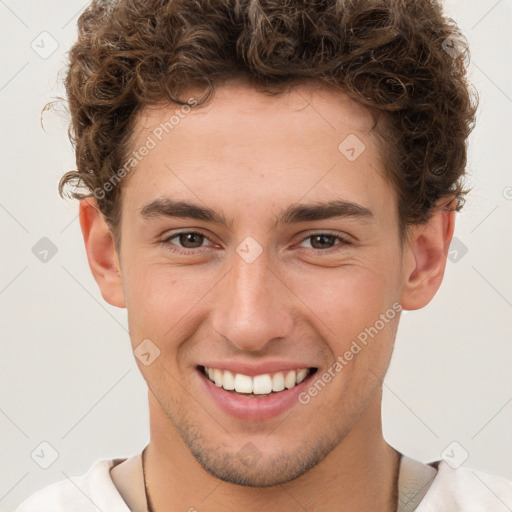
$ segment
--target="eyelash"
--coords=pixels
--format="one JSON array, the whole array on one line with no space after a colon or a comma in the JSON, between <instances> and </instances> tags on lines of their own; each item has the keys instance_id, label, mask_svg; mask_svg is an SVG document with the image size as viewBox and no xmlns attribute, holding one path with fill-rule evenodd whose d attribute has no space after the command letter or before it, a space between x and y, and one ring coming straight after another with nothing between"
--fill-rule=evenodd
<instances>
[{"instance_id":1,"label":"eyelash","mask_svg":"<svg viewBox=\"0 0 512 512\"><path fill-rule=\"evenodd\" d=\"M181 231L173 234L167 237L160 242L167 249L172 252L185 255L189 255L197 252L204 247L200 247L193 249L170 248L171 245L176 245L169 241L184 234L194 234L202 236L207 240L210 239L205 235L196 231ZM328 236L342 243L338 244L342 246L352 245L352 243L347 239L337 234L326 232L319 232L308 235L299 242L302 243L311 238L322 236ZM305 248L307 253L316 253L314 254L324 253L332 250L336 251L336 246L325 249Z\"/></svg>"}]
</instances>

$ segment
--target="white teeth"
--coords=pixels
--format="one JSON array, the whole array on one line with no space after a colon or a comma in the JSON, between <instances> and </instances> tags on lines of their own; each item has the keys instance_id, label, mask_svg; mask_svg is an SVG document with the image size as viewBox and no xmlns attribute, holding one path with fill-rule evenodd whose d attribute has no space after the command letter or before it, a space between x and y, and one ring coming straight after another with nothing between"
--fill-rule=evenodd
<instances>
[{"instance_id":1,"label":"white teeth","mask_svg":"<svg viewBox=\"0 0 512 512\"><path fill-rule=\"evenodd\" d=\"M241 393L252 393L253 389L253 382L251 377L241 374L236 374L234 379L235 391Z\"/></svg>"},{"instance_id":2,"label":"white teeth","mask_svg":"<svg viewBox=\"0 0 512 512\"><path fill-rule=\"evenodd\" d=\"M284 377L283 373L280 372L275 374L272 380L272 391L276 392L284 390L285 387L284 382Z\"/></svg>"},{"instance_id":3,"label":"white teeth","mask_svg":"<svg viewBox=\"0 0 512 512\"><path fill-rule=\"evenodd\" d=\"M223 373L220 371L222 370L214 369L214 381L216 386L221 387L223 386Z\"/></svg>"},{"instance_id":4,"label":"white teeth","mask_svg":"<svg viewBox=\"0 0 512 512\"><path fill-rule=\"evenodd\" d=\"M235 388L235 378L233 374L229 371L225 370L227 371L224 371L223 382L223 388L226 390L234 390Z\"/></svg>"},{"instance_id":5,"label":"white teeth","mask_svg":"<svg viewBox=\"0 0 512 512\"><path fill-rule=\"evenodd\" d=\"M269 374L265 374L263 375L258 375L253 378L253 394L269 394L272 390L272 380Z\"/></svg>"},{"instance_id":6,"label":"white teeth","mask_svg":"<svg viewBox=\"0 0 512 512\"><path fill-rule=\"evenodd\" d=\"M284 380L285 388L289 389L295 386L296 382L296 372L293 370L288 372Z\"/></svg>"},{"instance_id":7,"label":"white teeth","mask_svg":"<svg viewBox=\"0 0 512 512\"><path fill-rule=\"evenodd\" d=\"M296 384L298 384L303 381L306 377L308 375L309 371L308 369L302 369L298 371L296 377Z\"/></svg>"},{"instance_id":8,"label":"white teeth","mask_svg":"<svg viewBox=\"0 0 512 512\"><path fill-rule=\"evenodd\" d=\"M205 372L210 380L217 386L229 391L234 390L239 393L251 393L259 395L266 395L272 392L279 392L285 389L290 389L304 380L309 375L310 371L308 368L303 368L296 371L292 370L284 373L278 372L271 376L270 374L263 374L252 377L242 374L234 374L230 371L204 367Z\"/></svg>"}]
</instances>

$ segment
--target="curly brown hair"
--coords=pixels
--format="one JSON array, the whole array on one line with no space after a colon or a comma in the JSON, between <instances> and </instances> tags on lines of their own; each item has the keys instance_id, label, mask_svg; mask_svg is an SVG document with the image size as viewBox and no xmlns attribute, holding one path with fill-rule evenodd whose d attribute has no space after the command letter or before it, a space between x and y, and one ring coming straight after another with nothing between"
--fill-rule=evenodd
<instances>
[{"instance_id":1,"label":"curly brown hair","mask_svg":"<svg viewBox=\"0 0 512 512\"><path fill-rule=\"evenodd\" d=\"M294 84L310 81L324 81L336 87L377 115L383 122L376 124L377 133L385 142L385 169L396 191L400 234L403 240L409 226L427 221L441 198L448 198L459 212L467 192L461 181L465 173L467 137L473 128L477 99L466 79L469 52L461 43L456 23L445 16L439 3L434 0L96 0L89 5L78 20L79 37L71 49L65 83L71 116L69 135L76 152L77 170L65 173L58 186L62 197L66 184L77 186L71 194L75 199L92 196L99 190L98 205L117 242L121 207L120 186L104 186L123 165L131 149L134 126L138 115L144 108L173 102L182 105L188 103L182 96L194 85L204 92L196 105L208 103L220 83L233 78L246 78L258 89L269 94L278 94Z\"/></svg>"}]
</instances>

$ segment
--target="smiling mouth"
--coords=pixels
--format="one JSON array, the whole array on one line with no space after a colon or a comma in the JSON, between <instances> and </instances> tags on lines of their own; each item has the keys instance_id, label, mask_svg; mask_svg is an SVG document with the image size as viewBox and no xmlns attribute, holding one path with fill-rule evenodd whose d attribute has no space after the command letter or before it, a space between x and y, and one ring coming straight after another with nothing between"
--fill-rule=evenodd
<instances>
[{"instance_id":1,"label":"smiling mouth","mask_svg":"<svg viewBox=\"0 0 512 512\"><path fill-rule=\"evenodd\" d=\"M299 368L295 370L263 374L254 376L250 376L239 373L234 373L228 370L223 370L199 365L198 368L201 373L218 387L237 395L257 397L267 397L293 388L310 377L319 369L315 367L305 368Z\"/></svg>"}]
</instances>

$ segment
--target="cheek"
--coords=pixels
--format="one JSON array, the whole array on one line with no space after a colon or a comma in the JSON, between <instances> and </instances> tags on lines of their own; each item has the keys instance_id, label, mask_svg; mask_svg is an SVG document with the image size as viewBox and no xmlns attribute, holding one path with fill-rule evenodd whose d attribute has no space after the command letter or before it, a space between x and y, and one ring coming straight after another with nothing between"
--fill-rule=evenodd
<instances>
[{"instance_id":1,"label":"cheek","mask_svg":"<svg viewBox=\"0 0 512 512\"><path fill-rule=\"evenodd\" d=\"M366 327L372 325L398 298L397 283L397 269L390 265L383 265L381 260L380 266L359 264L349 265L335 269L330 269L324 273L315 272L310 274L302 273L300 279L296 277L292 288L321 322L319 326L328 338L338 338L341 342L351 336L355 336Z\"/></svg>"},{"instance_id":2,"label":"cheek","mask_svg":"<svg viewBox=\"0 0 512 512\"><path fill-rule=\"evenodd\" d=\"M125 290L130 330L134 345L140 339L150 338L163 348L174 335L187 329L187 318L196 316L201 306L209 304L208 294L218 277L194 267L172 268L168 265L157 262L139 260L132 262L126 275L127 280Z\"/></svg>"},{"instance_id":3,"label":"cheek","mask_svg":"<svg viewBox=\"0 0 512 512\"><path fill-rule=\"evenodd\" d=\"M125 279L125 292L130 331L134 344L140 338L149 338L157 341L165 330L171 328L174 316L179 313L184 304L179 299L181 291L177 280L164 272L157 266L140 261L132 261L126 266Z\"/></svg>"}]
</instances>

